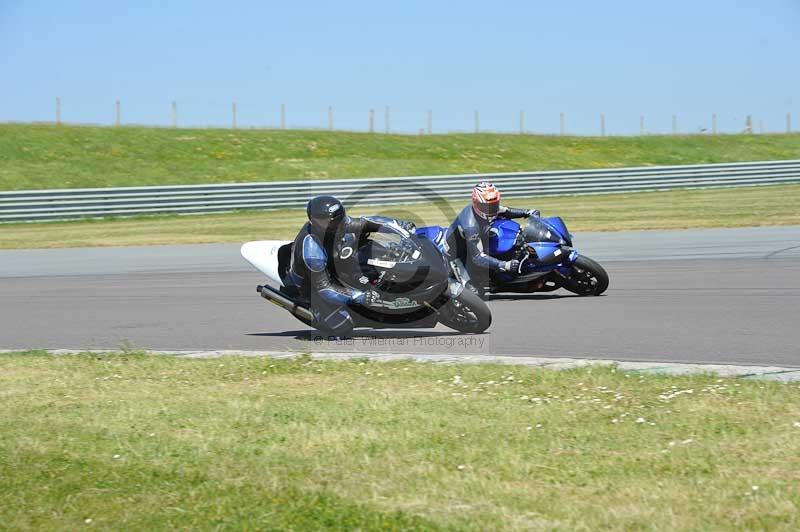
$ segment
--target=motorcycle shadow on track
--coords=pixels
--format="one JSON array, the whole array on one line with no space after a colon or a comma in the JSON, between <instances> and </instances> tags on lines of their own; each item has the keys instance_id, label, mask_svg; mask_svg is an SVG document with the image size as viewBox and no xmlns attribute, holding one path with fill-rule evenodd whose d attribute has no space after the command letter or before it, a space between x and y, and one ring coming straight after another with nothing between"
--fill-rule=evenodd
<instances>
[{"instance_id":1,"label":"motorcycle shadow on track","mask_svg":"<svg viewBox=\"0 0 800 532\"><path fill-rule=\"evenodd\" d=\"M517 301L521 300L540 301L567 299L579 299L585 297L574 294L552 294L540 293L522 294L518 293L514 294L508 293L502 293L500 294L488 294L484 296L484 299L489 302L494 301ZM606 297L602 294L598 296L593 297Z\"/></svg>"},{"instance_id":2,"label":"motorcycle shadow on track","mask_svg":"<svg viewBox=\"0 0 800 532\"><path fill-rule=\"evenodd\" d=\"M477 336L469 333L460 333L453 331L434 331L412 330L392 330L380 329L376 330L357 331L353 334L347 336L346 339L403 339L444 337L469 336ZM248 333L247 336L271 337L290 337L296 340L310 341L327 340L327 337L320 332L315 330L293 330L291 331L268 332L256 333Z\"/></svg>"}]
</instances>

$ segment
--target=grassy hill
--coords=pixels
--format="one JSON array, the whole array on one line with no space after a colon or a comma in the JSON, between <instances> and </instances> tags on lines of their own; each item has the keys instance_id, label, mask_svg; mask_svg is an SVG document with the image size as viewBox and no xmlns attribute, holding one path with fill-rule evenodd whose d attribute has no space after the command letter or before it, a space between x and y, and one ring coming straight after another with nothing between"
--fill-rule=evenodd
<instances>
[{"instance_id":1,"label":"grassy hill","mask_svg":"<svg viewBox=\"0 0 800 532\"><path fill-rule=\"evenodd\" d=\"M0 190L242 182L343 177L365 177L520 171L727 162L778 159L800 159L800 135L649 136L645 137L569 137L493 134L464 134L416 136L317 131L185 129L0 124Z\"/></svg>"}]
</instances>

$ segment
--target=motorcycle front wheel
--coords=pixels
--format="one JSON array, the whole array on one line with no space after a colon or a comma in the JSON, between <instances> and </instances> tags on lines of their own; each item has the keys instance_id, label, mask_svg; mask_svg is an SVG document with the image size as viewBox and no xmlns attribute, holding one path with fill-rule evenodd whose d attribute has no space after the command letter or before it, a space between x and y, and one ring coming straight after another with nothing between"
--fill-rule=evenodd
<instances>
[{"instance_id":1,"label":"motorcycle front wheel","mask_svg":"<svg viewBox=\"0 0 800 532\"><path fill-rule=\"evenodd\" d=\"M602 266L595 261L587 257L581 255L575 261L572 266L573 274L563 281L563 288L582 296L597 296L605 292L609 284L609 278L607 273Z\"/></svg>"},{"instance_id":2,"label":"motorcycle front wheel","mask_svg":"<svg viewBox=\"0 0 800 532\"><path fill-rule=\"evenodd\" d=\"M439 321L446 326L460 332L467 333L482 333L491 325L492 319L490 310L486 303L474 292L469 289L464 289L459 296L451 300L439 310Z\"/></svg>"}]
</instances>

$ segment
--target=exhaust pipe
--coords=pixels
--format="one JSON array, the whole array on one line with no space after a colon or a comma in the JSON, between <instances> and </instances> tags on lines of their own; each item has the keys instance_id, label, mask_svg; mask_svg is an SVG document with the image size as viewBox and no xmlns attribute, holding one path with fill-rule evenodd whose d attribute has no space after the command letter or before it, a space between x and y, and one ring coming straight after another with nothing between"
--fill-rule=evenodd
<instances>
[{"instance_id":1,"label":"exhaust pipe","mask_svg":"<svg viewBox=\"0 0 800 532\"><path fill-rule=\"evenodd\" d=\"M266 285L257 285L257 290L262 297L288 311L293 315L301 319L311 322L315 319L311 311L299 305L276 290Z\"/></svg>"}]
</instances>

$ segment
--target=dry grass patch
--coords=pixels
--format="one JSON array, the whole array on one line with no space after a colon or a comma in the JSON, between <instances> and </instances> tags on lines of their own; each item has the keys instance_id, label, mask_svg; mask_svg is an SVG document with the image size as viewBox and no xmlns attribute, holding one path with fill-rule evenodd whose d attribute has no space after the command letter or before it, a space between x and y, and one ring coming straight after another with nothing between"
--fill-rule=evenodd
<instances>
[{"instance_id":1,"label":"dry grass patch","mask_svg":"<svg viewBox=\"0 0 800 532\"><path fill-rule=\"evenodd\" d=\"M563 216L571 232L652 229L677 229L785 225L800 224L800 184L730 189L689 190L588 196L549 196L525 199L510 198L507 203L514 206L539 208L545 216ZM292 239L305 221L305 212L301 208L269 211L197 216L162 216L125 219L42 223L0 224L0 249L216 243L236 243L251 240L274 239ZM413 220L419 225L448 225L467 201L438 204L426 203L377 207L359 207L353 210L354 214L384 214Z\"/></svg>"}]
</instances>

